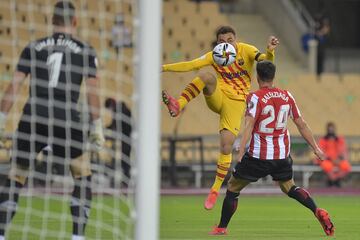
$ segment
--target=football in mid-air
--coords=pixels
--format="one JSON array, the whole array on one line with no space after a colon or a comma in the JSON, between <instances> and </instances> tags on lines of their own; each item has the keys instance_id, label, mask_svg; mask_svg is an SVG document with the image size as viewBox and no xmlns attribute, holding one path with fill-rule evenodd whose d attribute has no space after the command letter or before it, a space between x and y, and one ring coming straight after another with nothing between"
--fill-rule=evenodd
<instances>
[{"instance_id":1,"label":"football in mid-air","mask_svg":"<svg viewBox=\"0 0 360 240\"><path fill-rule=\"evenodd\" d=\"M220 43L214 47L212 54L214 62L219 65L222 66L227 66L233 63L236 59L236 51L234 47L231 44L227 43Z\"/></svg>"}]
</instances>

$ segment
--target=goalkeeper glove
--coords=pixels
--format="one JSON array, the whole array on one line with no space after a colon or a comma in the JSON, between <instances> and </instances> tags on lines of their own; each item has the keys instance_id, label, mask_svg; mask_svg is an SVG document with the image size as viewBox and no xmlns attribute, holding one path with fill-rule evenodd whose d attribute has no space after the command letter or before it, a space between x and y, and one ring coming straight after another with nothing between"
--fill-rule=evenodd
<instances>
[{"instance_id":1,"label":"goalkeeper glove","mask_svg":"<svg viewBox=\"0 0 360 240\"><path fill-rule=\"evenodd\" d=\"M102 125L102 122L100 118L95 120L94 120L91 125L90 130L89 139L91 144L95 149L97 151L101 150L105 142Z\"/></svg>"}]
</instances>

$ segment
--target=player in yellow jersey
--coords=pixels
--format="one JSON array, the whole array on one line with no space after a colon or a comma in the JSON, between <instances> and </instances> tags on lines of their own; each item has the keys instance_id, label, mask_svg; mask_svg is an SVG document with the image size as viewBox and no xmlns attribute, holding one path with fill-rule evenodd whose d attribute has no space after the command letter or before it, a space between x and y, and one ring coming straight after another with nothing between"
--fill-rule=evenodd
<instances>
[{"instance_id":1,"label":"player in yellow jersey","mask_svg":"<svg viewBox=\"0 0 360 240\"><path fill-rule=\"evenodd\" d=\"M252 70L255 61L268 60L273 61L274 57L274 50L279 42L277 38L273 36L269 38L267 46L266 53L262 53L254 46L236 41L236 34L233 28L229 26L221 26L216 33L217 43L221 43L225 42L233 45L237 52L236 61L231 65L224 67L217 65L212 58L212 50L201 57L190 61L163 65L161 69L165 72L186 72L196 70L206 66L212 66L216 72L216 76L209 72L200 74L190 82L182 92L180 98L176 99L171 96L165 91L162 92L163 101L167 106L169 112L172 117L176 117L186 105L203 91L207 105L211 110L220 115L220 124L219 128L220 136L220 153L217 164L217 172L215 180L210 192L205 202L204 207L209 210L213 208L216 202L222 184L231 164L232 156L232 147L236 137L238 135L242 118L246 107L245 101L250 89Z\"/></svg>"}]
</instances>

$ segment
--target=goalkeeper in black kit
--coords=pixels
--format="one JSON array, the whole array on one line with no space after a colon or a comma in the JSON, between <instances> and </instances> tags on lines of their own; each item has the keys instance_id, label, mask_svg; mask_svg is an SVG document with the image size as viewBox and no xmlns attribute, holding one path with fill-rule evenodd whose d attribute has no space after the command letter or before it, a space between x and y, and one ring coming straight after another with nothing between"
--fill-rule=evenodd
<instances>
[{"instance_id":1,"label":"goalkeeper in black kit","mask_svg":"<svg viewBox=\"0 0 360 240\"><path fill-rule=\"evenodd\" d=\"M12 106L22 84L26 78L30 75L29 97L24 107L18 127L13 139L13 152L11 160L11 169L5 184L0 193L0 240L5 239L5 230L15 214L18 206L19 192L24 185L28 175L28 170L33 168L36 155L46 147L51 148L51 157L58 162L62 162L65 166L69 166L75 183L71 198L70 209L73 221L72 240L84 240L85 227L89 216L92 198L90 161L85 149L88 141L99 150L103 144L104 139L100 114L100 100L98 95L99 81L97 74L97 60L95 51L92 47L74 38L72 34L76 32L77 21L74 5L68 1L59 1L55 5L52 21L55 32L50 36L31 42L23 49L12 80L5 92L0 105L0 138L4 135L6 117ZM81 123L77 105L83 79L85 81L88 106L91 125Z\"/></svg>"}]
</instances>

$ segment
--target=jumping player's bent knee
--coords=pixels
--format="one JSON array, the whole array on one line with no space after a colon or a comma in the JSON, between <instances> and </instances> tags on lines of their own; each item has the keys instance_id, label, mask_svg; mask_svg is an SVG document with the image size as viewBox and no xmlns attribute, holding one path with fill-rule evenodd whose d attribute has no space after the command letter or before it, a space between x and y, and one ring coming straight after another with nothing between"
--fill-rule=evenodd
<instances>
[{"instance_id":1,"label":"jumping player's bent knee","mask_svg":"<svg viewBox=\"0 0 360 240\"><path fill-rule=\"evenodd\" d=\"M212 95L216 88L216 84L217 84L215 76L213 74L206 72L205 73L201 73L199 74L199 78L204 82L205 86L204 90L203 88L203 93L206 95Z\"/></svg>"},{"instance_id":2,"label":"jumping player's bent knee","mask_svg":"<svg viewBox=\"0 0 360 240\"><path fill-rule=\"evenodd\" d=\"M199 78L207 85L211 84L215 84L216 82L216 77L212 74L208 72L201 72L203 73L199 73Z\"/></svg>"},{"instance_id":3,"label":"jumping player's bent knee","mask_svg":"<svg viewBox=\"0 0 360 240\"><path fill-rule=\"evenodd\" d=\"M230 154L232 153L233 145L233 144L235 140L235 136L232 132L227 129L222 129L220 132L221 137L220 144L220 152L225 155Z\"/></svg>"},{"instance_id":4,"label":"jumping player's bent knee","mask_svg":"<svg viewBox=\"0 0 360 240\"><path fill-rule=\"evenodd\" d=\"M227 155L232 153L232 144L221 144L220 151L222 154Z\"/></svg>"},{"instance_id":5,"label":"jumping player's bent knee","mask_svg":"<svg viewBox=\"0 0 360 240\"><path fill-rule=\"evenodd\" d=\"M82 155L72 160L70 164L70 169L73 176L75 178L90 176L91 174L90 157L89 153L86 152Z\"/></svg>"}]
</instances>

